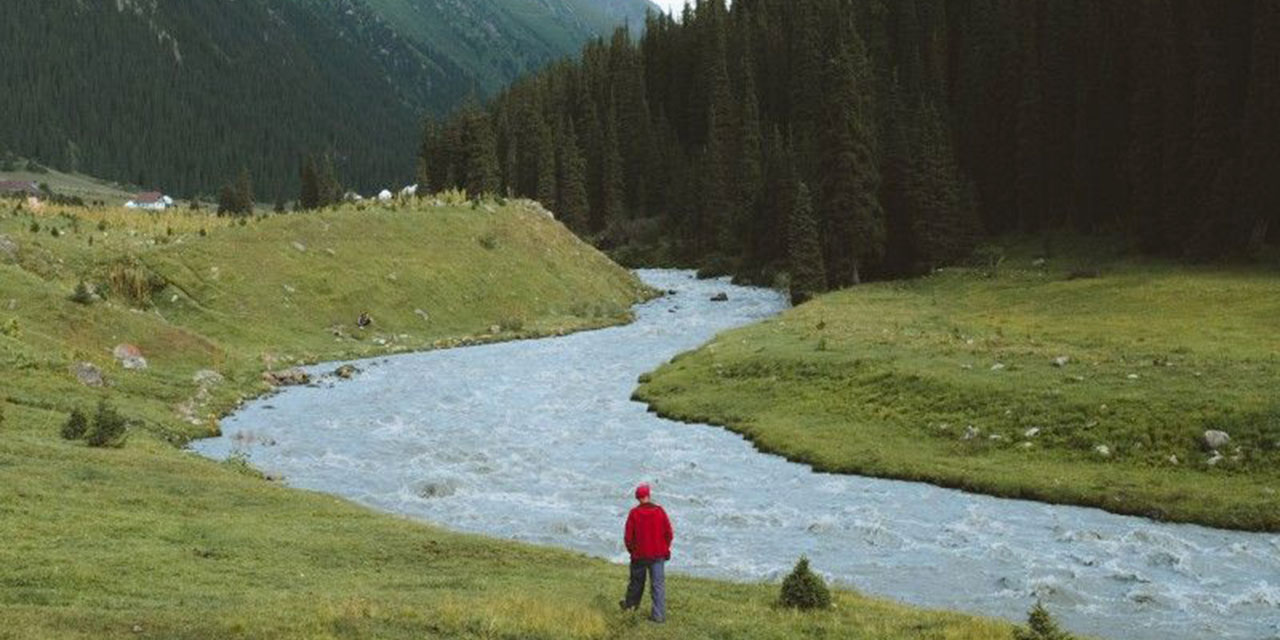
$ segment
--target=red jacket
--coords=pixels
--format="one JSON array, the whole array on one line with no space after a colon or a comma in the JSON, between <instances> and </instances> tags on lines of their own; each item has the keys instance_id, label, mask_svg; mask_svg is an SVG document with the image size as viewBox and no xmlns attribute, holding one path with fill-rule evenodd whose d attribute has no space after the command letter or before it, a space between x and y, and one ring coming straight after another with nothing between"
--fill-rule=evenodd
<instances>
[{"instance_id":1,"label":"red jacket","mask_svg":"<svg viewBox=\"0 0 1280 640\"><path fill-rule=\"evenodd\" d=\"M642 503L631 510L626 522L624 540L627 549L630 553L632 560L666 560L670 558L670 545L673 538L673 530L669 518L661 506L651 503Z\"/></svg>"}]
</instances>

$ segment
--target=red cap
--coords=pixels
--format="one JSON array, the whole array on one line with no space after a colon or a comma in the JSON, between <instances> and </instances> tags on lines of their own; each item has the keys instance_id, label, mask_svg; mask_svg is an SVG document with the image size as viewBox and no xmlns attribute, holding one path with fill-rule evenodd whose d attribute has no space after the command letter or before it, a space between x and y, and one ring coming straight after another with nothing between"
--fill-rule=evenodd
<instances>
[{"instance_id":1,"label":"red cap","mask_svg":"<svg viewBox=\"0 0 1280 640\"><path fill-rule=\"evenodd\" d=\"M641 483L635 490L635 496L637 500L648 498L650 495L650 486L646 483Z\"/></svg>"}]
</instances>

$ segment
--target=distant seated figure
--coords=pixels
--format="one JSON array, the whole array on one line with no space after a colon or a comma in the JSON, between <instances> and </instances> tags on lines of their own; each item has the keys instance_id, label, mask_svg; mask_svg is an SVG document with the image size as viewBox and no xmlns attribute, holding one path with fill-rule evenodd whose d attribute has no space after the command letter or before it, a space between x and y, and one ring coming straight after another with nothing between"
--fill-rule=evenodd
<instances>
[{"instance_id":1,"label":"distant seated figure","mask_svg":"<svg viewBox=\"0 0 1280 640\"><path fill-rule=\"evenodd\" d=\"M362 312L359 316L357 322L357 327L362 329L369 327L373 322L371 318L367 312Z\"/></svg>"}]
</instances>

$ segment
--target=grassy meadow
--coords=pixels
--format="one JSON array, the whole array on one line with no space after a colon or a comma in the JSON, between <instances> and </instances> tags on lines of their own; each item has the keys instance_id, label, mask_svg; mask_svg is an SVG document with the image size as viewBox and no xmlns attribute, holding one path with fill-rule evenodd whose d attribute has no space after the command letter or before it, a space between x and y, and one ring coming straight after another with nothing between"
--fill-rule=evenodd
<instances>
[{"instance_id":1,"label":"grassy meadow","mask_svg":"<svg viewBox=\"0 0 1280 640\"><path fill-rule=\"evenodd\" d=\"M31 181L48 185L52 192L68 197L78 197L87 202L100 201L110 206L121 206L136 195L137 191L131 190L126 186L78 173L66 173L50 168L43 168L37 171L24 160L15 160L14 171L0 171L0 181Z\"/></svg>"},{"instance_id":2,"label":"grassy meadow","mask_svg":"<svg viewBox=\"0 0 1280 640\"><path fill-rule=\"evenodd\" d=\"M750 438L762 449L830 471L923 481L987 494L1098 507L1114 512L1238 529L1280 532L1280 324L1280 274L1269 268L1191 267L1124 259L1101 243L1075 242L1041 264L1042 249L1035 242L1014 240L1008 258L998 267L948 269L916 280L872 284L826 295L763 323L727 333L696 352L680 356L644 379L636 396L673 418L721 424ZM1232 440L1215 455L1202 442L1205 430L1225 430Z\"/></svg>"},{"instance_id":3,"label":"grassy meadow","mask_svg":"<svg viewBox=\"0 0 1280 640\"><path fill-rule=\"evenodd\" d=\"M526 202L502 206L372 205L240 221L186 212L152 214L106 209L0 209L0 540L0 638L789 638L793 637L979 639L1010 636L1012 625L976 617L911 608L846 592L836 593L834 610L804 615L776 608L777 585L748 585L670 576L670 623L660 627L617 609L626 569L574 553L461 534L367 509L328 495L285 488L239 462L212 462L174 446L217 430L217 417L248 397L268 391L261 372L294 364L559 333L626 321L629 305L650 293L635 279ZM59 428L74 407L89 411L106 396L132 424L122 448L93 448L59 438ZM137 344L149 363L145 370L125 370L110 352L119 343ZM98 367L107 386L93 389L78 382L70 367L83 361ZM84 305L70 299L80 282L102 295ZM375 319L367 331L353 327L362 310Z\"/></svg>"}]
</instances>

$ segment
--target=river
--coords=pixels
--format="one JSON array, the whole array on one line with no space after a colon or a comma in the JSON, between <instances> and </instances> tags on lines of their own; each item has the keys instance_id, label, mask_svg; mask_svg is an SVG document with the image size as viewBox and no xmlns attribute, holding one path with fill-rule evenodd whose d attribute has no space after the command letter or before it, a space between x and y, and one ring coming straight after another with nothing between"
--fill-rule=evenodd
<instances>
[{"instance_id":1,"label":"river","mask_svg":"<svg viewBox=\"0 0 1280 640\"><path fill-rule=\"evenodd\" d=\"M256 467L282 475L289 486L330 492L378 509L422 519L461 531L563 547L624 563L620 534L634 484L648 480L677 528L671 571L742 581L779 580L803 553L834 583L908 603L1020 619L1038 597L1072 631L1105 637L1143 639L1280 638L1280 536L1162 523L1090 509L988 497L916 483L826 474L757 451L743 438L718 427L679 424L657 417L629 399L639 375L725 330L771 316L785 309L785 299L771 291L697 280L687 271L643 270L638 274L653 286L677 293L639 306L633 324L557 338L421 353L354 362L364 371L351 381L296 388L253 402L223 421L223 437L196 442L194 450L217 459L241 450ZM724 291L730 301L711 302L711 295ZM331 370L331 364L310 369L317 374Z\"/></svg>"}]
</instances>

